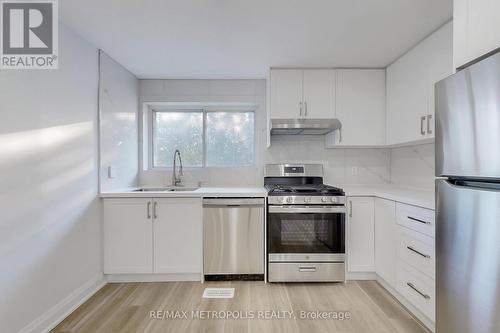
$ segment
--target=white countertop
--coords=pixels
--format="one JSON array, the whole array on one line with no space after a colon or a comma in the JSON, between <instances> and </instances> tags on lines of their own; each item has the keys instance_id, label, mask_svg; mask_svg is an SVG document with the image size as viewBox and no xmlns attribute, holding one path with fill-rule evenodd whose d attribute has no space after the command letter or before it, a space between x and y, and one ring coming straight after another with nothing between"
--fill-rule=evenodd
<instances>
[{"instance_id":1,"label":"white countertop","mask_svg":"<svg viewBox=\"0 0 500 333\"><path fill-rule=\"evenodd\" d=\"M161 191L155 192L150 191L146 192L133 192L135 188L121 189L110 191L102 192L99 197L108 198L139 197L237 197L267 197L267 190L263 187L202 187L192 191L166 192ZM343 186L346 196L370 196L377 197L431 209L435 209L435 196L433 191L428 191L391 185L354 185L350 186Z\"/></svg>"},{"instance_id":2,"label":"white countertop","mask_svg":"<svg viewBox=\"0 0 500 333\"><path fill-rule=\"evenodd\" d=\"M346 186L343 188L347 196L372 196L395 201L430 209L435 209L435 195L434 191L426 191L426 190L402 187L391 185L367 185L361 186L356 185L352 186Z\"/></svg>"},{"instance_id":3,"label":"white countertop","mask_svg":"<svg viewBox=\"0 0 500 333\"><path fill-rule=\"evenodd\" d=\"M171 192L157 191L137 192L133 192L136 188L121 189L110 191L100 193L100 197L107 198L134 197L267 197L267 190L263 187L202 187L192 191L185 191Z\"/></svg>"}]
</instances>

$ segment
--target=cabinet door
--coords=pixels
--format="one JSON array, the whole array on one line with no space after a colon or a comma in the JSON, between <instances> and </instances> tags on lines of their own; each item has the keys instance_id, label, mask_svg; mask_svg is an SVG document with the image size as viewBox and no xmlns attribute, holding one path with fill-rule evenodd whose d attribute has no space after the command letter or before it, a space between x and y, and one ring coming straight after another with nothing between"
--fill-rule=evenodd
<instances>
[{"instance_id":1,"label":"cabinet door","mask_svg":"<svg viewBox=\"0 0 500 333\"><path fill-rule=\"evenodd\" d=\"M371 272L375 271L374 244L374 199L371 197L348 197L348 242L347 246L348 250L347 256L348 268L348 272Z\"/></svg>"},{"instance_id":2,"label":"cabinet door","mask_svg":"<svg viewBox=\"0 0 500 333\"><path fill-rule=\"evenodd\" d=\"M500 1L492 0L454 0L454 22L455 66L459 67L500 47L500 21L498 17L500 10Z\"/></svg>"},{"instance_id":3,"label":"cabinet door","mask_svg":"<svg viewBox=\"0 0 500 333\"><path fill-rule=\"evenodd\" d=\"M271 115L271 119L294 119L301 118L303 114L303 108L302 104L303 94L303 70L276 69L272 69L270 77L271 83L270 89Z\"/></svg>"},{"instance_id":4,"label":"cabinet door","mask_svg":"<svg viewBox=\"0 0 500 333\"><path fill-rule=\"evenodd\" d=\"M201 273L202 253L201 247L202 241L202 215L201 200L198 198L163 198L159 199L155 199L153 204L154 216L154 273Z\"/></svg>"},{"instance_id":5,"label":"cabinet door","mask_svg":"<svg viewBox=\"0 0 500 333\"><path fill-rule=\"evenodd\" d=\"M428 71L428 87L429 91L428 96L428 109L426 123L426 136L429 138L434 138L435 110L435 99L434 88L436 83L450 75L453 74L453 62L452 23L448 23L443 27L429 37L426 42L426 47L433 56L429 58Z\"/></svg>"},{"instance_id":6,"label":"cabinet door","mask_svg":"<svg viewBox=\"0 0 500 333\"><path fill-rule=\"evenodd\" d=\"M434 137L434 83L451 74L452 50L452 30L451 23L448 23L389 66L386 73L387 77L387 144L394 144L408 143L431 139Z\"/></svg>"},{"instance_id":7,"label":"cabinet door","mask_svg":"<svg viewBox=\"0 0 500 333\"><path fill-rule=\"evenodd\" d=\"M469 61L467 53L467 32L468 26L467 22L468 8L468 0L453 0L453 63L454 69L459 67L465 64Z\"/></svg>"},{"instance_id":8,"label":"cabinet door","mask_svg":"<svg viewBox=\"0 0 500 333\"><path fill-rule=\"evenodd\" d=\"M384 145L386 133L385 126L386 119L385 114L385 70L352 70L337 70L337 77L336 117L342 122L342 131L335 131L336 141L335 146L377 146Z\"/></svg>"},{"instance_id":9,"label":"cabinet door","mask_svg":"<svg viewBox=\"0 0 500 333\"><path fill-rule=\"evenodd\" d=\"M387 68L387 144L396 144L417 141L423 139L425 135L425 118L422 123L421 118L426 116L428 109L428 96L429 90L426 65L423 59L429 56L422 49L417 46L401 58Z\"/></svg>"},{"instance_id":10,"label":"cabinet door","mask_svg":"<svg viewBox=\"0 0 500 333\"><path fill-rule=\"evenodd\" d=\"M395 202L385 199L375 198L375 261L376 273L386 281L391 286L396 288L396 271L395 264L397 257L397 226L396 228Z\"/></svg>"},{"instance_id":11,"label":"cabinet door","mask_svg":"<svg viewBox=\"0 0 500 333\"><path fill-rule=\"evenodd\" d=\"M119 199L104 199L104 274L131 273L152 273L153 265L153 247L151 209L151 200L138 198L123 198Z\"/></svg>"},{"instance_id":12,"label":"cabinet door","mask_svg":"<svg viewBox=\"0 0 500 333\"><path fill-rule=\"evenodd\" d=\"M312 119L330 119L335 117L335 97L336 93L335 89L336 83L336 71L332 69L309 69L303 71L304 107L303 115L307 118Z\"/></svg>"}]
</instances>

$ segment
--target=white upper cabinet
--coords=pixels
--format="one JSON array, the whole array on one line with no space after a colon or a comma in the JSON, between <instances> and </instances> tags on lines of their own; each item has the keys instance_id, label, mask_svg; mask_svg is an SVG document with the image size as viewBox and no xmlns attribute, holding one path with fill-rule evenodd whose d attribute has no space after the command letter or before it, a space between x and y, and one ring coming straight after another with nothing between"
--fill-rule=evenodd
<instances>
[{"instance_id":1,"label":"white upper cabinet","mask_svg":"<svg viewBox=\"0 0 500 333\"><path fill-rule=\"evenodd\" d=\"M302 103L303 97L303 70L274 69L276 70L271 70L270 82L271 80L271 94L270 98L271 106L271 119L294 119L302 117L303 109Z\"/></svg>"},{"instance_id":2,"label":"white upper cabinet","mask_svg":"<svg viewBox=\"0 0 500 333\"><path fill-rule=\"evenodd\" d=\"M330 119L335 117L335 90L336 70L309 69L303 71L303 100L304 104L303 108L303 117L314 119Z\"/></svg>"},{"instance_id":3,"label":"white upper cabinet","mask_svg":"<svg viewBox=\"0 0 500 333\"><path fill-rule=\"evenodd\" d=\"M326 147L333 147L356 146L384 146L386 138L385 77L385 70L347 69L337 70L336 99L336 116L340 121L342 125L341 130L336 131L328 135L326 139Z\"/></svg>"},{"instance_id":4,"label":"white upper cabinet","mask_svg":"<svg viewBox=\"0 0 500 333\"><path fill-rule=\"evenodd\" d=\"M387 136L386 143L390 145L430 141L434 139L434 84L438 81L453 73L452 23L450 22L424 40L388 67L386 72L387 106L386 116Z\"/></svg>"},{"instance_id":5,"label":"white upper cabinet","mask_svg":"<svg viewBox=\"0 0 500 333\"><path fill-rule=\"evenodd\" d=\"M312 119L335 118L335 70L331 69L272 69L270 77L270 119L292 119L307 118Z\"/></svg>"},{"instance_id":6,"label":"white upper cabinet","mask_svg":"<svg viewBox=\"0 0 500 333\"><path fill-rule=\"evenodd\" d=\"M454 0L454 30L453 34L454 46L454 67L457 68L500 47L500 21L499 17L500 9L500 1L496 0Z\"/></svg>"}]
</instances>

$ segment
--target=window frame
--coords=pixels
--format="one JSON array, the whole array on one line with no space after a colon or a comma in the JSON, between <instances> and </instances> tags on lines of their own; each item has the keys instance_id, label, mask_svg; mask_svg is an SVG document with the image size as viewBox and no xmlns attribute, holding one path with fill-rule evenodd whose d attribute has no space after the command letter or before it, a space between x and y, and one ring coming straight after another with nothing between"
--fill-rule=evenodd
<instances>
[{"instance_id":1,"label":"window frame","mask_svg":"<svg viewBox=\"0 0 500 333\"><path fill-rule=\"evenodd\" d=\"M178 107L149 107L147 119L144 129L147 128L148 134L147 147L148 145L148 163L147 169L150 170L167 171L172 170L173 166L163 167L154 165L154 134L155 118L157 113L166 112L179 112L202 113L202 166L182 166L186 169L190 169L197 170L211 168L227 168L250 167L254 167L256 164L257 133L256 132L256 108L223 106L202 107L189 107L182 106ZM207 166L207 113L216 113L218 112L231 113L253 113L253 161L251 164L239 165L219 165Z\"/></svg>"}]
</instances>

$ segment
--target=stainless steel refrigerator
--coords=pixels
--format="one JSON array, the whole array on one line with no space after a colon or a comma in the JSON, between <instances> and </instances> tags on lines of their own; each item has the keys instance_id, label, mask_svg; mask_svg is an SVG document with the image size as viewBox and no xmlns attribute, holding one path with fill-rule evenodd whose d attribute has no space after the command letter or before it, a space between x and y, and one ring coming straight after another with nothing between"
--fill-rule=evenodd
<instances>
[{"instance_id":1,"label":"stainless steel refrigerator","mask_svg":"<svg viewBox=\"0 0 500 333\"><path fill-rule=\"evenodd\" d=\"M437 295L436 314L436 333L500 333L500 53L497 53L437 83L435 87L436 107L436 209L437 218L436 229L436 291Z\"/></svg>"}]
</instances>

